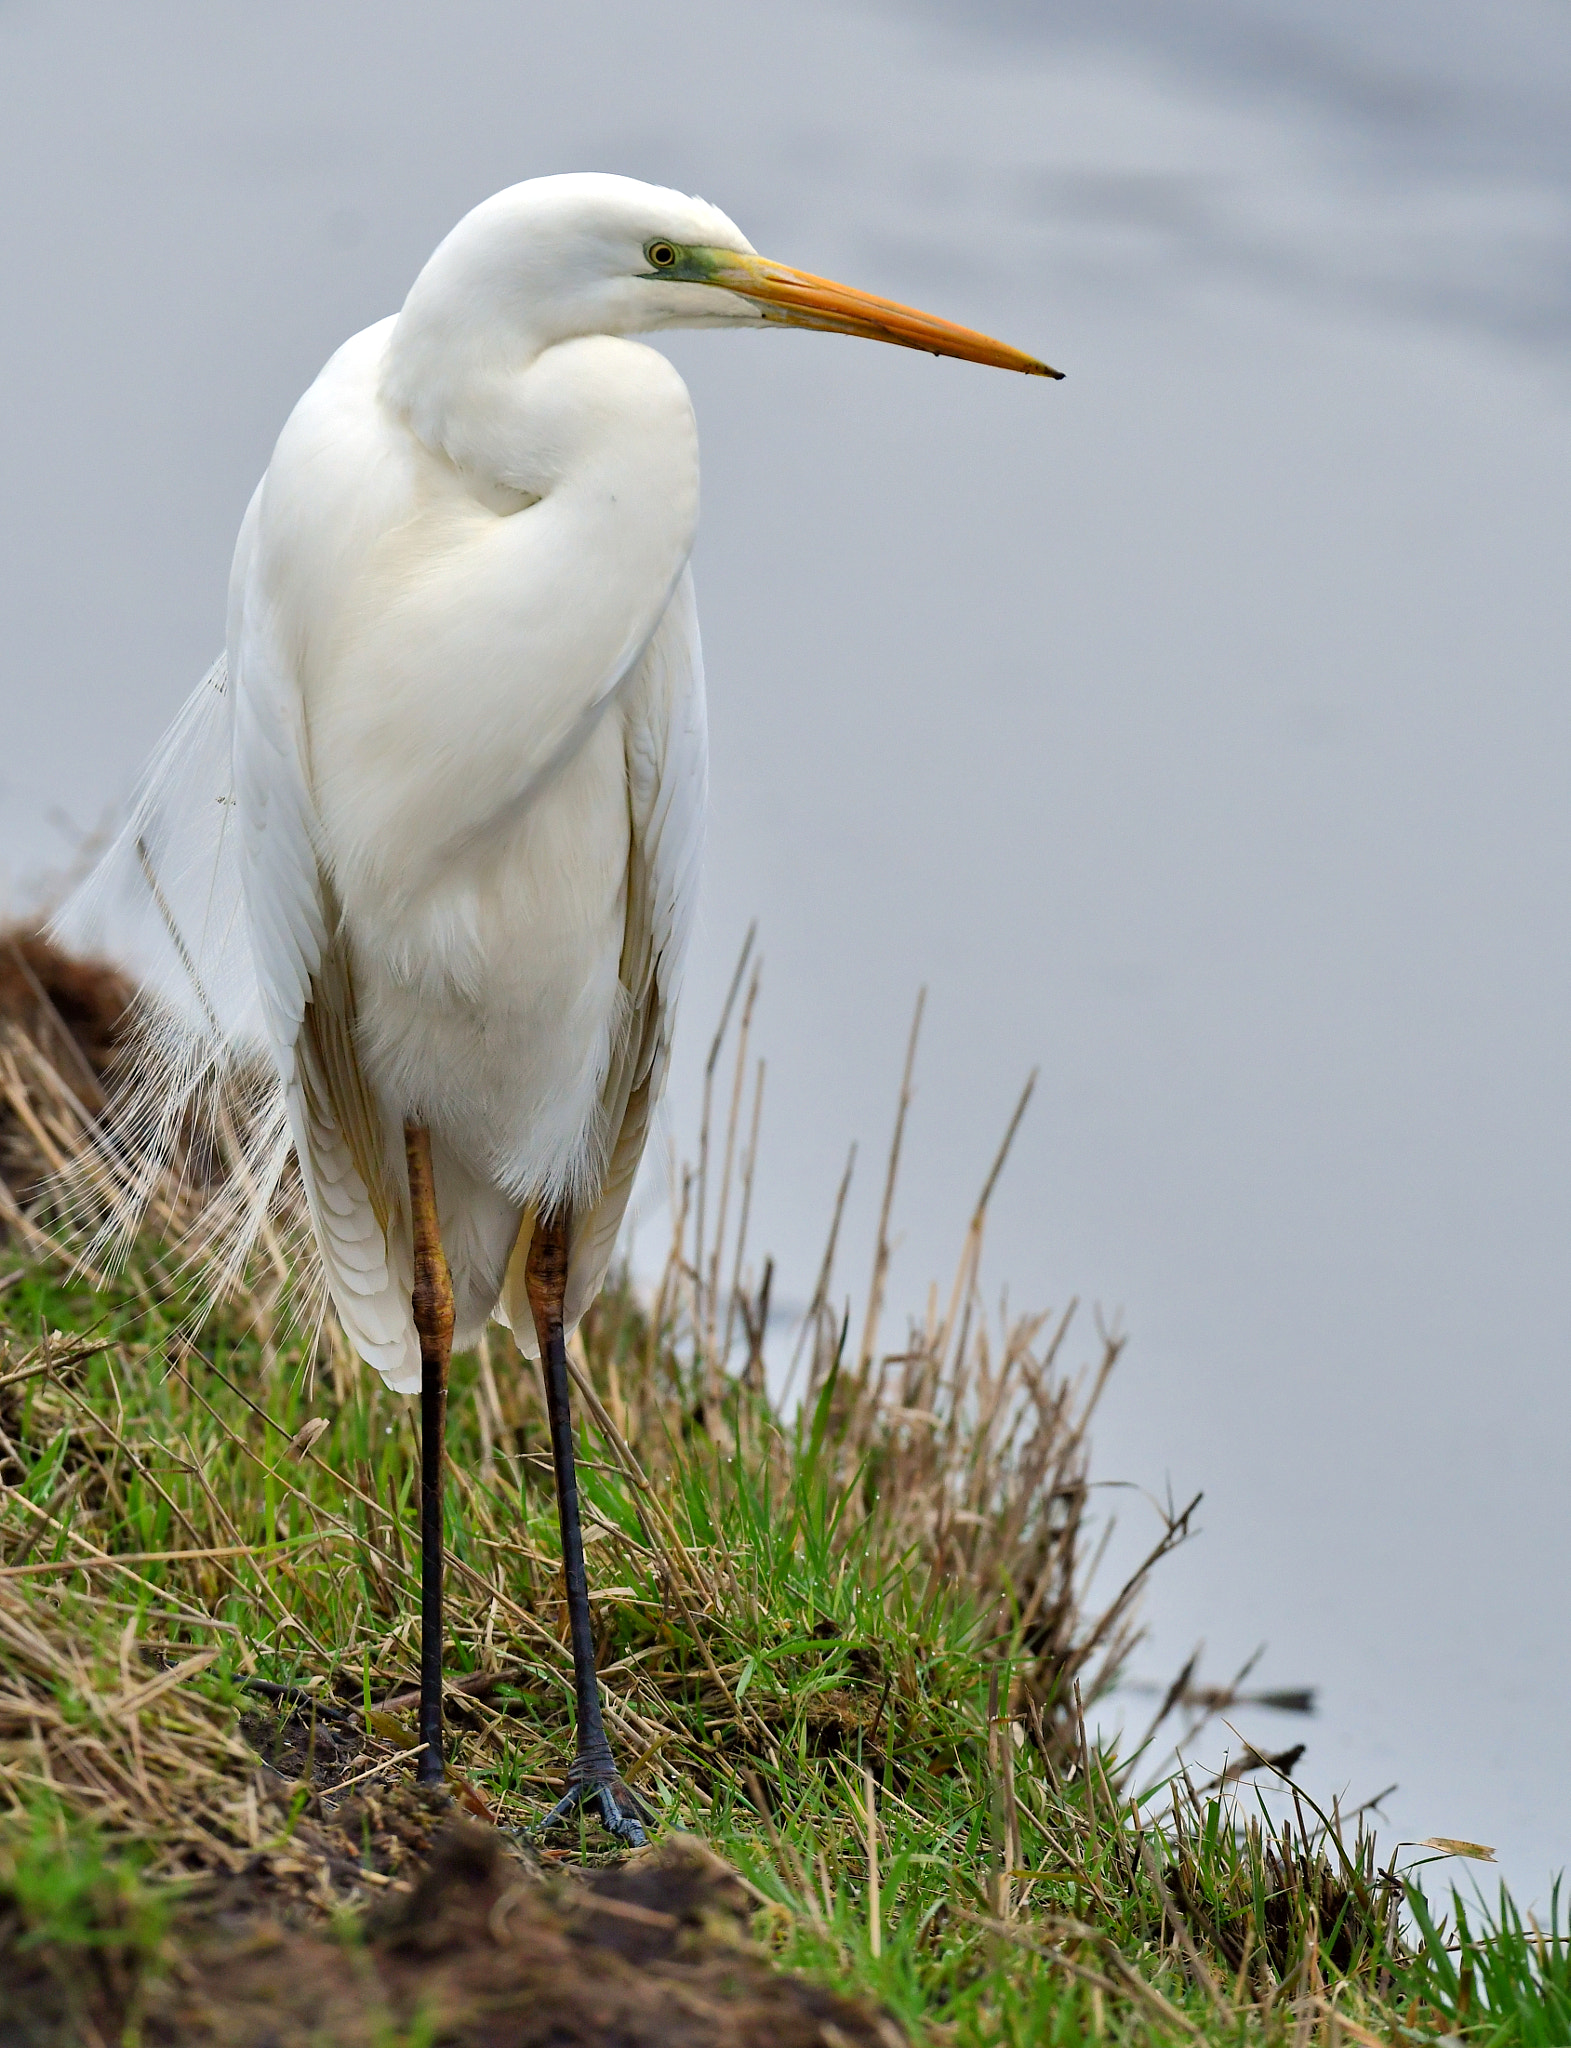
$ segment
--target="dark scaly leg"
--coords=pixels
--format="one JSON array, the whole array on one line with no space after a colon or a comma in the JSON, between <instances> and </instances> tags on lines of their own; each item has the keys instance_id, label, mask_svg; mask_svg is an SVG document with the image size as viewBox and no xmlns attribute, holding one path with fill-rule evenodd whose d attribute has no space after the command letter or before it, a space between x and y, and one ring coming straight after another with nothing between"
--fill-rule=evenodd
<instances>
[{"instance_id":1,"label":"dark scaly leg","mask_svg":"<svg viewBox=\"0 0 1571 2048\"><path fill-rule=\"evenodd\" d=\"M576 1697L576 1748L565 1795L543 1823L547 1827L570 1817L581 1804L596 1803L606 1829L631 1848L645 1845L647 1811L619 1778L604 1726L596 1671L579 1510L564 1329L564 1301L569 1259L569 1214L565 1211L536 1221L526 1264L525 1281L540 1348L553 1453Z\"/></svg>"},{"instance_id":2,"label":"dark scaly leg","mask_svg":"<svg viewBox=\"0 0 1571 2048\"><path fill-rule=\"evenodd\" d=\"M454 1323L454 1304L450 1272L441 1241L436 1208L429 1130L406 1122L405 1135L413 1230L413 1269L412 1312L421 1350L421 1631L419 1737L424 1746L417 1768L418 1783L437 1784L444 1778L442 1689L444 1536L442 1491L448 1375Z\"/></svg>"}]
</instances>

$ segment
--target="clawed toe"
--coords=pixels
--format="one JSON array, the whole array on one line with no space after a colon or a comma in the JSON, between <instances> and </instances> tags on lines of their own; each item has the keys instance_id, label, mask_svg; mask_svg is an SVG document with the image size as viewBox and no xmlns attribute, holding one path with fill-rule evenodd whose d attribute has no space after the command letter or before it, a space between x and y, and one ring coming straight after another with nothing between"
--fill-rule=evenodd
<instances>
[{"instance_id":1,"label":"clawed toe","mask_svg":"<svg viewBox=\"0 0 1571 2048\"><path fill-rule=\"evenodd\" d=\"M558 1825L570 1821L579 1808L593 1802L607 1831L629 1849L648 1846L647 1828L653 1824L653 1817L646 1806L618 1777L571 1781L568 1790L541 1823L539 1832L543 1834Z\"/></svg>"},{"instance_id":2,"label":"clawed toe","mask_svg":"<svg viewBox=\"0 0 1571 2048\"><path fill-rule=\"evenodd\" d=\"M596 1789L603 1824L611 1834L630 1848L640 1848L647 1845L646 1823L651 1817L633 1793L619 1780L601 1784Z\"/></svg>"}]
</instances>

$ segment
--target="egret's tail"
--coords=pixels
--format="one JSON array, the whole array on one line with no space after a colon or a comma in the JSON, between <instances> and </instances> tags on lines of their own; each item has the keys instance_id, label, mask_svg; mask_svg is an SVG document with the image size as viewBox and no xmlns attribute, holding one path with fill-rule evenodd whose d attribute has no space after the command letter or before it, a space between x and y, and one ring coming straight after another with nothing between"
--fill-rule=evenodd
<instances>
[{"instance_id":1,"label":"egret's tail","mask_svg":"<svg viewBox=\"0 0 1571 2048\"><path fill-rule=\"evenodd\" d=\"M50 1207L72 1250L89 1267L110 1270L149 1220L196 1274L203 1309L235 1290L259 1248L266 1252L296 1314L321 1315L320 1265L305 1221L280 1086L263 1037L259 994L243 914L231 766L232 698L222 657L188 700L154 755L125 828L51 924L51 936L76 954L109 960L129 973L140 990L106 1083L108 1106L86 1133L77 1156L49 1188Z\"/></svg>"}]
</instances>

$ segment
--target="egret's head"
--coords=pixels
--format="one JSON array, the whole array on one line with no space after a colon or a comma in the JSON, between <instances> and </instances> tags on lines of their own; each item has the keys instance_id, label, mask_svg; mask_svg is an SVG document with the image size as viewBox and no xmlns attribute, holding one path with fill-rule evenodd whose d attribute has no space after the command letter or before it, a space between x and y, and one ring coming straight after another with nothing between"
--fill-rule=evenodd
<instances>
[{"instance_id":1,"label":"egret's head","mask_svg":"<svg viewBox=\"0 0 1571 2048\"><path fill-rule=\"evenodd\" d=\"M964 328L761 258L727 217L707 201L604 173L537 178L507 189L476 207L443 241L415 283L400 322L405 343L457 333L499 367L563 340L593 334L632 334L679 326L785 324L842 332L1041 375L1060 374L1021 352Z\"/></svg>"}]
</instances>

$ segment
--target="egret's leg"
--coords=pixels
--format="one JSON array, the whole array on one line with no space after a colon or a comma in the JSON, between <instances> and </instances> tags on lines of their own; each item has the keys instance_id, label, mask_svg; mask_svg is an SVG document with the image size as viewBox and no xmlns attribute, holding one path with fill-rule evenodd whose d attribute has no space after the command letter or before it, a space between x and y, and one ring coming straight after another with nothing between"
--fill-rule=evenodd
<instances>
[{"instance_id":1,"label":"egret's leg","mask_svg":"<svg viewBox=\"0 0 1571 2048\"><path fill-rule=\"evenodd\" d=\"M576 1700L576 1746L566 1794L544 1824L567 1818L581 1805L594 1801L608 1830L631 1847L643 1846L646 1838L641 1802L620 1780L604 1727L595 1661L579 1510L564 1329L564 1301L569 1259L569 1216L565 1211L536 1222L526 1263L525 1282L539 1343L546 1390L558 1504Z\"/></svg>"},{"instance_id":2,"label":"egret's leg","mask_svg":"<svg viewBox=\"0 0 1571 2048\"><path fill-rule=\"evenodd\" d=\"M429 1130L406 1122L405 1139L413 1228L413 1269L412 1312L421 1350L421 1632L419 1738L424 1745L416 1772L419 1783L438 1783L444 1778L442 1693L444 1540L442 1491L448 1377L454 1321L454 1302L450 1272L441 1241L435 1199Z\"/></svg>"}]
</instances>

